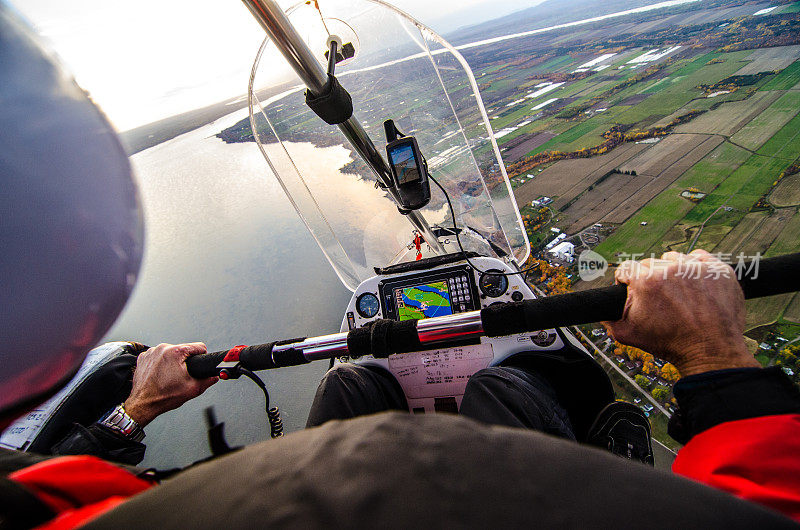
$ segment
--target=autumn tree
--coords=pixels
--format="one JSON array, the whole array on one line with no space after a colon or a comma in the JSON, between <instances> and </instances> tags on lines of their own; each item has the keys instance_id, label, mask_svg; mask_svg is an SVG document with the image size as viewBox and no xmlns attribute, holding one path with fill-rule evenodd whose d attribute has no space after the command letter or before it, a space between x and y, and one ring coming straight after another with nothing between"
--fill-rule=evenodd
<instances>
[{"instance_id":1,"label":"autumn tree","mask_svg":"<svg viewBox=\"0 0 800 530\"><path fill-rule=\"evenodd\" d=\"M653 389L651 393L654 399L660 402L665 402L669 399L670 393L669 389L660 386Z\"/></svg>"},{"instance_id":2,"label":"autumn tree","mask_svg":"<svg viewBox=\"0 0 800 530\"><path fill-rule=\"evenodd\" d=\"M654 361L653 355L637 348L630 346L621 346L623 347L629 359L636 361L640 361L644 364L645 363Z\"/></svg>"},{"instance_id":3,"label":"autumn tree","mask_svg":"<svg viewBox=\"0 0 800 530\"><path fill-rule=\"evenodd\" d=\"M661 369L660 374L663 379L671 383L677 382L680 378L680 374L675 366L670 363L666 363Z\"/></svg>"},{"instance_id":4,"label":"autumn tree","mask_svg":"<svg viewBox=\"0 0 800 530\"><path fill-rule=\"evenodd\" d=\"M659 374L658 368L652 360L648 360L643 363L642 371L646 374L655 376Z\"/></svg>"},{"instance_id":5,"label":"autumn tree","mask_svg":"<svg viewBox=\"0 0 800 530\"><path fill-rule=\"evenodd\" d=\"M643 388L648 388L651 386L651 382L644 376L639 374L634 377L636 384Z\"/></svg>"},{"instance_id":6,"label":"autumn tree","mask_svg":"<svg viewBox=\"0 0 800 530\"><path fill-rule=\"evenodd\" d=\"M788 368L796 373L800 372L800 345L791 345L779 351L775 364L782 367Z\"/></svg>"}]
</instances>

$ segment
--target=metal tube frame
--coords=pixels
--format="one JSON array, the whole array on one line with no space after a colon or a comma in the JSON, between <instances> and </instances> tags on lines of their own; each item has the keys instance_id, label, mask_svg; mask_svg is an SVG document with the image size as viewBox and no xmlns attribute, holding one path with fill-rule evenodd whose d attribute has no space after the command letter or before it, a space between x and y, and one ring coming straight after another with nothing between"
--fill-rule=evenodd
<instances>
[{"instance_id":1,"label":"metal tube frame","mask_svg":"<svg viewBox=\"0 0 800 530\"><path fill-rule=\"evenodd\" d=\"M317 95L321 94L328 80L327 73L281 9L274 0L241 0L256 19L312 94ZM383 187L387 189L397 204L401 204L397 192L392 185L391 173L386 163L358 120L353 116L338 126L349 142L373 171ZM445 254L444 249L425 218L416 211L412 211L406 216L436 254Z\"/></svg>"},{"instance_id":2,"label":"metal tube frame","mask_svg":"<svg viewBox=\"0 0 800 530\"><path fill-rule=\"evenodd\" d=\"M480 310L420 320L417 324L417 332L421 343L426 346L433 346L455 340L480 336L484 333L480 314ZM311 337L299 342L274 346L273 353L293 349L301 351L306 360L311 361L347 356L349 352L347 345L347 331L318 337Z\"/></svg>"}]
</instances>

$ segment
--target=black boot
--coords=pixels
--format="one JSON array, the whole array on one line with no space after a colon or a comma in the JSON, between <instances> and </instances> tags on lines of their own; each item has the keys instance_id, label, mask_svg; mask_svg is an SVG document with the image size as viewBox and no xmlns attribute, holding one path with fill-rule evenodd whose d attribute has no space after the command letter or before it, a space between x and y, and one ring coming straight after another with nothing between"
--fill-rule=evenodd
<instances>
[{"instance_id":1,"label":"black boot","mask_svg":"<svg viewBox=\"0 0 800 530\"><path fill-rule=\"evenodd\" d=\"M617 401L606 406L598 415L588 433L587 442L592 445L606 449L619 456L653 466L654 460L651 438L651 427L648 419L640 408L630 403Z\"/></svg>"}]
</instances>

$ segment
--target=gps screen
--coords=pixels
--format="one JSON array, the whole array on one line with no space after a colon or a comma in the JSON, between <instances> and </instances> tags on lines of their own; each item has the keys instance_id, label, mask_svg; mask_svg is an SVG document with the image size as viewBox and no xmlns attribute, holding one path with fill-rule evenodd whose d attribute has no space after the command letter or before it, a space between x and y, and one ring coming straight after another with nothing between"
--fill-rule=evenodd
<instances>
[{"instance_id":1,"label":"gps screen","mask_svg":"<svg viewBox=\"0 0 800 530\"><path fill-rule=\"evenodd\" d=\"M453 314L450 295L446 281L438 281L416 286L399 288L394 290L395 301L399 320L422 319Z\"/></svg>"},{"instance_id":2,"label":"gps screen","mask_svg":"<svg viewBox=\"0 0 800 530\"><path fill-rule=\"evenodd\" d=\"M390 154L391 162L395 170L399 184L403 184L420 180L420 174L417 166L417 162L412 144L404 144L392 148Z\"/></svg>"}]
</instances>

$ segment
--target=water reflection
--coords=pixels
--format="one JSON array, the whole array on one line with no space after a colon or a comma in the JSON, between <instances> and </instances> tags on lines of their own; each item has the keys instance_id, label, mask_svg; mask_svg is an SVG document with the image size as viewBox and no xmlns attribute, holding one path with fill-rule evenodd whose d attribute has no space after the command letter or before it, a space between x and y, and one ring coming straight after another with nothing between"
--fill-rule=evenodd
<instances>
[{"instance_id":1,"label":"water reflection","mask_svg":"<svg viewBox=\"0 0 800 530\"><path fill-rule=\"evenodd\" d=\"M245 116L241 111L131 157L140 184L147 226L147 247L142 272L131 302L106 339L132 339L153 345L162 342L204 341L211 350L281 338L338 331L342 309L350 298L270 173L255 144L226 144L213 135ZM147 429L147 455L142 465L165 467L187 464L208 454L202 410L214 403L219 419L225 421L230 443L244 444L269 437L262 394L252 383L240 381L217 384L201 397L157 419ZM303 427L316 384L328 366L324 363L261 373L270 390L273 403L281 407L288 431ZM342 154L318 152L321 163L327 155L333 164Z\"/></svg>"}]
</instances>

